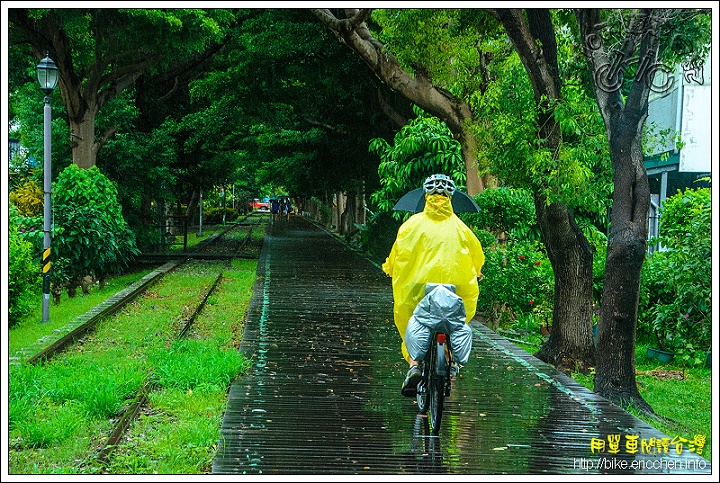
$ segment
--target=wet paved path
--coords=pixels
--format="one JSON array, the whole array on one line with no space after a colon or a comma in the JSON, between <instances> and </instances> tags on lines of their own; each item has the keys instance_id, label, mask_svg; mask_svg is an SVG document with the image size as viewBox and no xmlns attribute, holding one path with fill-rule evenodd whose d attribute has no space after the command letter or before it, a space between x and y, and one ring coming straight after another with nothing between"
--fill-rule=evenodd
<instances>
[{"instance_id":1,"label":"wet paved path","mask_svg":"<svg viewBox=\"0 0 720 483\"><path fill-rule=\"evenodd\" d=\"M400 396L400 387L407 368L399 349L400 338L392 322L392 285L380 268L307 220L294 217L269 225L258 265L258 275L241 350L254 359L252 370L232 383L213 470L215 474L255 474L272 475L305 474L327 475L439 473L460 474L654 474L658 473L711 474L710 463L687 450L678 455L673 444L666 455L640 451L642 442L667 436L607 402L473 320L473 355L455 382L452 395L447 401L440 434L436 439L427 435L426 418L418 417L414 400ZM591 442L605 441L605 451L591 450ZM618 453L612 453L611 441L620 437ZM632 453L632 436L637 435L638 453Z\"/></svg>"}]
</instances>

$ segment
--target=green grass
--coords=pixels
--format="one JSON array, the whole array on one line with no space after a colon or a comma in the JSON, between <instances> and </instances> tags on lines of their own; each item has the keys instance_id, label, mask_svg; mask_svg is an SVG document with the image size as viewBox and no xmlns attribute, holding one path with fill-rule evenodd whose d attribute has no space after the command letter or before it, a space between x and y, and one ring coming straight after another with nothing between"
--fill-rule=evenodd
<instances>
[{"instance_id":1,"label":"green grass","mask_svg":"<svg viewBox=\"0 0 720 483\"><path fill-rule=\"evenodd\" d=\"M19 451L14 447L16 443L11 434L8 446L8 473L13 474L75 474L79 473L80 458L93 452L101 441L97 436L109 432L112 428L111 422L107 420L99 420L75 429L73 437L63 439L63 443L44 447L29 448ZM39 428L44 423L38 423ZM77 417L78 424L81 419Z\"/></svg>"},{"instance_id":2,"label":"green grass","mask_svg":"<svg viewBox=\"0 0 720 483\"><path fill-rule=\"evenodd\" d=\"M89 295L80 294L70 299L64 291L58 306L51 302L49 309L49 321L42 323L42 294L37 294L37 303L33 311L21 321L9 330L8 343L9 352L11 356L21 349L30 346L43 337L51 335L53 331L60 329L77 317L83 314L149 273L149 268L139 271L116 277L108 280L102 290L95 284L89 289Z\"/></svg>"},{"instance_id":3,"label":"green grass","mask_svg":"<svg viewBox=\"0 0 720 483\"><path fill-rule=\"evenodd\" d=\"M244 326L244 311L252 294L256 264L255 260L235 260L229 269L224 263L191 263L168 274L144 295L122 309L119 313L100 322L93 333L44 365L12 364L9 376L9 466L11 474L146 473L188 474L209 472L219 435L220 422L227 400L227 391L231 380L250 365L236 349ZM106 440L112 427L112 419L121 415L149 373L157 384L150 396L150 405L128 433L127 437L112 455L106 469L95 461L95 456ZM186 342L174 342L177 334L221 269L225 275L217 292L210 299ZM42 330L34 330L37 321L25 320L9 332L9 338L16 350L36 342L38 337L46 334L50 324L42 324ZM65 320L71 319L96 304L78 297L61 301ZM128 284L143 275L122 279ZM105 297L115 294L118 290L105 290Z\"/></svg>"},{"instance_id":4,"label":"green grass","mask_svg":"<svg viewBox=\"0 0 720 483\"><path fill-rule=\"evenodd\" d=\"M113 454L110 465L102 472L112 474L132 473L137 474L209 474L219 436L219 429L227 402L227 392L224 388L204 386L193 391L176 388L164 388L151 394L148 409L139 417L128 431L122 443Z\"/></svg>"},{"instance_id":5,"label":"green grass","mask_svg":"<svg viewBox=\"0 0 720 483\"><path fill-rule=\"evenodd\" d=\"M213 339L186 339L175 342L167 349L153 353L150 361L155 381L162 387L178 388L184 390L195 390L202 385L213 384L218 387L228 387L236 374L240 373L243 368L243 360L237 351L221 346Z\"/></svg>"},{"instance_id":6,"label":"green grass","mask_svg":"<svg viewBox=\"0 0 720 483\"><path fill-rule=\"evenodd\" d=\"M246 372L250 362L241 357L237 351L244 325L244 314L249 304L255 277L256 260L233 260L231 269L225 271L223 280L214 296L210 297L204 311L198 318L189 333L188 340L175 344L164 354L158 353L157 370L158 390L151 393L148 411L134 423L128 432L123 444L115 451L105 473L209 474L214 456L223 414L227 403L227 389L234 374Z\"/></svg>"}]
</instances>

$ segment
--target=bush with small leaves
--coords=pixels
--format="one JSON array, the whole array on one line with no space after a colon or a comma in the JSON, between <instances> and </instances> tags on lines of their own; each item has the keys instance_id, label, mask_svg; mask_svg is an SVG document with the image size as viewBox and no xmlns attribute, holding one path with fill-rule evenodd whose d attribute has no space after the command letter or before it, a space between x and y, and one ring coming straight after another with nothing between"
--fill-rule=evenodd
<instances>
[{"instance_id":1,"label":"bush with small leaves","mask_svg":"<svg viewBox=\"0 0 720 483\"><path fill-rule=\"evenodd\" d=\"M8 226L8 322L10 327L18 322L21 317L29 313L33 306L33 297L39 297L41 277L39 258L35 257L35 251L32 243L24 239L20 234L20 229L16 223L18 219L16 207L10 205L10 214Z\"/></svg>"},{"instance_id":2,"label":"bush with small leaves","mask_svg":"<svg viewBox=\"0 0 720 483\"><path fill-rule=\"evenodd\" d=\"M640 336L648 340L657 342L661 349L674 351L677 358L690 365L704 364L704 352L710 348L712 331L711 312L711 255L712 249L711 226L711 188L687 189L666 199L661 212L659 241L665 249L652 254L643 266L639 312L638 332Z\"/></svg>"}]
</instances>

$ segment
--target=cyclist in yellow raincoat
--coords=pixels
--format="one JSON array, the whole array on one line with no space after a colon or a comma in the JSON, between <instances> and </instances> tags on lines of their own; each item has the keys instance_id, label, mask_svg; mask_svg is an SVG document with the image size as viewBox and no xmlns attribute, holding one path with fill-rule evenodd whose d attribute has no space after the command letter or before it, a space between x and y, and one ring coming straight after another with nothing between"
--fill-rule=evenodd
<instances>
[{"instance_id":1,"label":"cyclist in yellow raincoat","mask_svg":"<svg viewBox=\"0 0 720 483\"><path fill-rule=\"evenodd\" d=\"M451 201L455 188L454 182L448 176L437 174L427 178L424 184L426 202L424 210L411 216L400 228L390 253L382 267L384 272L392 278L394 305L394 321L402 339L404 339L406 328L416 306L424 296L426 282L455 284L457 295L463 299L466 313L466 322L474 318L479 292L478 279L482 279L481 270L485 261L484 253L480 242L470 228L454 214ZM414 397L420 377L417 361L410 359L404 340L401 347L403 356L410 365L402 390L402 395Z\"/></svg>"}]
</instances>

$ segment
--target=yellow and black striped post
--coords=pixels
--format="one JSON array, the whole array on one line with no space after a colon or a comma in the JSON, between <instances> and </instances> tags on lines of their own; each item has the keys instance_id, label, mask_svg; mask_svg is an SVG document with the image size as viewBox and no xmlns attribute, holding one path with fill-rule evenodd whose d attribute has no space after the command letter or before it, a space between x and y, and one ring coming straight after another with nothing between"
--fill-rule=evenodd
<instances>
[{"instance_id":1,"label":"yellow and black striped post","mask_svg":"<svg viewBox=\"0 0 720 483\"><path fill-rule=\"evenodd\" d=\"M51 248L47 248L43 251L42 260L42 270L44 278L44 288L43 293L48 294L50 293L49 286L49 273L51 266L51 259L50 261L51 253Z\"/></svg>"},{"instance_id":2,"label":"yellow and black striped post","mask_svg":"<svg viewBox=\"0 0 720 483\"><path fill-rule=\"evenodd\" d=\"M50 260L51 252L51 248L48 248L44 250L42 258L42 270L44 275L47 275L50 269L51 264Z\"/></svg>"},{"instance_id":3,"label":"yellow and black striped post","mask_svg":"<svg viewBox=\"0 0 720 483\"><path fill-rule=\"evenodd\" d=\"M49 321L50 292L50 288L51 248L49 247L44 249L42 256L43 289L42 319L43 323Z\"/></svg>"}]
</instances>

